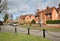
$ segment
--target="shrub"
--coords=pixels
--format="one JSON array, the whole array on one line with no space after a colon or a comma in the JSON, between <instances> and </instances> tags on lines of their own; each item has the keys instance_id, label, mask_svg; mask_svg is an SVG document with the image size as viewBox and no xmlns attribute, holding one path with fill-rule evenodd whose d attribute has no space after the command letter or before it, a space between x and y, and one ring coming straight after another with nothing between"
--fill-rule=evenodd
<instances>
[{"instance_id":1,"label":"shrub","mask_svg":"<svg viewBox=\"0 0 60 41\"><path fill-rule=\"evenodd\" d=\"M46 23L49 24L60 24L60 20L47 20Z\"/></svg>"},{"instance_id":2,"label":"shrub","mask_svg":"<svg viewBox=\"0 0 60 41\"><path fill-rule=\"evenodd\" d=\"M24 24L30 24L30 21L24 21Z\"/></svg>"},{"instance_id":3,"label":"shrub","mask_svg":"<svg viewBox=\"0 0 60 41\"><path fill-rule=\"evenodd\" d=\"M33 24L35 24L36 23L34 19L30 22Z\"/></svg>"},{"instance_id":4,"label":"shrub","mask_svg":"<svg viewBox=\"0 0 60 41\"><path fill-rule=\"evenodd\" d=\"M24 23L24 20L20 20L19 23L21 25L25 24Z\"/></svg>"},{"instance_id":5,"label":"shrub","mask_svg":"<svg viewBox=\"0 0 60 41\"><path fill-rule=\"evenodd\" d=\"M4 16L4 22L6 22L9 17L8 13L7 15L6 13Z\"/></svg>"},{"instance_id":6,"label":"shrub","mask_svg":"<svg viewBox=\"0 0 60 41\"><path fill-rule=\"evenodd\" d=\"M3 25L3 23L4 22L0 21L0 25Z\"/></svg>"}]
</instances>

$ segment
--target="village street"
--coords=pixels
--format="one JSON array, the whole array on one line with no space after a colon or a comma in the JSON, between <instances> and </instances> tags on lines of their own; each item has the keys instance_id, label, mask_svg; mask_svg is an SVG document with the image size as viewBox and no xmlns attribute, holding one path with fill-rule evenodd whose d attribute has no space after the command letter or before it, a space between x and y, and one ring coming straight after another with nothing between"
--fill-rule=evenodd
<instances>
[{"instance_id":1,"label":"village street","mask_svg":"<svg viewBox=\"0 0 60 41\"><path fill-rule=\"evenodd\" d=\"M17 28L17 33L22 33L27 34L28 33L28 29L27 28L23 28L19 26L12 26L8 25L2 25L4 26L0 26L1 28L1 32L13 32L14 34L15 30L15 27ZM60 41L60 32L47 31L45 31L46 37L46 38L50 39L54 41ZM43 31L42 30L38 30L30 29L30 35L36 36L40 36L43 37Z\"/></svg>"}]
</instances>

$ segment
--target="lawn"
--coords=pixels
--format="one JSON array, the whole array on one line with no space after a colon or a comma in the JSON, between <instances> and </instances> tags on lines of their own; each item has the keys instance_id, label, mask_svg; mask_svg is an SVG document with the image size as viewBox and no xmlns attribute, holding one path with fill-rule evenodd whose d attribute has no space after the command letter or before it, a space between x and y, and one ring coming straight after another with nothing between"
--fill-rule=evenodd
<instances>
[{"instance_id":1,"label":"lawn","mask_svg":"<svg viewBox=\"0 0 60 41\"><path fill-rule=\"evenodd\" d=\"M39 37L41 36L37 37L39 36L34 36L23 34L19 33L15 34L16 33L11 33L3 32L5 33L0 32L0 41L51 41L51 40L44 38Z\"/></svg>"},{"instance_id":2,"label":"lawn","mask_svg":"<svg viewBox=\"0 0 60 41\"><path fill-rule=\"evenodd\" d=\"M52 27L51 28L49 27L41 27L34 25L31 26L27 24L28 25L20 25L21 27L28 28L40 30L44 30L42 29L53 31L60 31L60 28L56 28Z\"/></svg>"}]
</instances>

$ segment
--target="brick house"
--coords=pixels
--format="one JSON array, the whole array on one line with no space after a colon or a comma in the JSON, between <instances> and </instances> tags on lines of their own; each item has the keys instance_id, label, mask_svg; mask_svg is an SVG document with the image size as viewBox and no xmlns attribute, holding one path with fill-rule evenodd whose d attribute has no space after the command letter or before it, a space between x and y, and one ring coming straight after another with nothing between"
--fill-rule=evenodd
<instances>
[{"instance_id":1,"label":"brick house","mask_svg":"<svg viewBox=\"0 0 60 41\"><path fill-rule=\"evenodd\" d=\"M33 19L36 20L34 15L32 14L28 15L28 14L24 15L21 15L19 21L19 23L30 23Z\"/></svg>"},{"instance_id":2,"label":"brick house","mask_svg":"<svg viewBox=\"0 0 60 41\"><path fill-rule=\"evenodd\" d=\"M19 19L19 23L22 23L23 24L25 19L25 15L21 15Z\"/></svg>"},{"instance_id":3,"label":"brick house","mask_svg":"<svg viewBox=\"0 0 60 41\"><path fill-rule=\"evenodd\" d=\"M58 8L52 7L48 7L45 9L41 11L37 10L36 15L39 19L39 21L42 20L43 24L46 24L46 21L49 20L60 20L60 3Z\"/></svg>"}]
</instances>

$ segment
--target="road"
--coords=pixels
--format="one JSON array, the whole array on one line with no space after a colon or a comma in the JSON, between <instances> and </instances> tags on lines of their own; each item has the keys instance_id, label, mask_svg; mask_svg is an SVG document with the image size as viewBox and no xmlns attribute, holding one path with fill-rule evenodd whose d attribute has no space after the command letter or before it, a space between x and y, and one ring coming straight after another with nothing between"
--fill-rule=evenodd
<instances>
[{"instance_id":1,"label":"road","mask_svg":"<svg viewBox=\"0 0 60 41\"><path fill-rule=\"evenodd\" d=\"M28 29L27 28L23 28L19 26L15 26L5 25L4 26L0 26L1 28L1 32L15 32L15 28L17 28L17 32L19 33L23 33L27 34L28 33ZM47 31L45 31L46 38L51 39L53 41L60 41L60 32ZM43 37L43 31L39 30L30 29L30 35L39 36Z\"/></svg>"}]
</instances>

